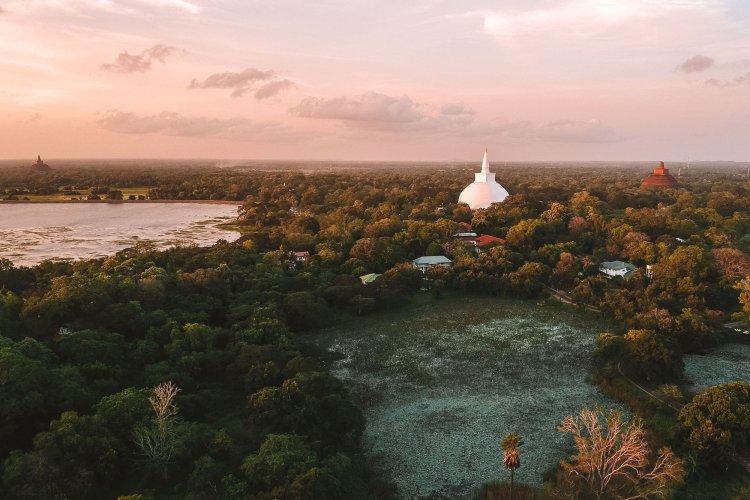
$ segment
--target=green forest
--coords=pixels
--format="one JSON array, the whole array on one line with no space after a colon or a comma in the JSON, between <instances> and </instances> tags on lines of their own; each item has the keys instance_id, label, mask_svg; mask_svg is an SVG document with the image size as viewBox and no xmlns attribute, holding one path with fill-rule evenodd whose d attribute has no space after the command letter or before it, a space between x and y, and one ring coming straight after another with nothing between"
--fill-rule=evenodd
<instances>
[{"instance_id":1,"label":"green forest","mask_svg":"<svg viewBox=\"0 0 750 500\"><path fill-rule=\"evenodd\" d=\"M649 168L509 165L497 170L497 178L512 194L503 202L475 211L455 200L471 178L471 168L445 166L313 171L187 168L61 168L33 175L20 169L0 168L0 196L9 199L38 194L148 186L149 200L222 200L242 202L234 228L243 234L237 242L220 241L210 248L184 246L158 252L148 241L103 259L71 262L46 261L29 269L0 259L0 492L8 499L380 499L399 498L394 484L363 452L360 439L366 422L346 387L329 373L330 355L303 342L306 332L361 315L371 315L449 294L479 294L553 301L561 298L610 320L614 327L598 336L593 366L581 368L590 380L635 415L630 423L606 409L589 409L559 424L561 432L570 433L572 454L545 475L543 489L516 484L513 498L750 498L750 385L745 381L721 384L694 395L688 392L681 357L727 342L749 342L724 324L747 325L750 309L750 180L745 171L724 166L693 166L681 176L679 189L655 190L638 187ZM639 461L631 473L593 481L590 447L596 445L599 419L606 429L622 429L611 446L632 444ZM498 461L511 471L523 466L522 435L498 442ZM477 498L510 498L510 476L498 467L498 483L476 486ZM609 279L598 270L602 261L626 260L637 268L630 277ZM453 265L422 273L411 265L413 258L445 254ZM454 235L469 231L505 240L477 251ZM365 286L359 278L370 273L383 275ZM306 263L295 262L294 252L309 252Z\"/></svg>"}]
</instances>

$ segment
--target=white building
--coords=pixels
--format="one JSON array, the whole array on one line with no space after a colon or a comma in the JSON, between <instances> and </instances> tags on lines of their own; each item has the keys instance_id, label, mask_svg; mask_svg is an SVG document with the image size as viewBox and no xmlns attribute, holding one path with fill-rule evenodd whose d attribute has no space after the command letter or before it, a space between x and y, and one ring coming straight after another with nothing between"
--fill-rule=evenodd
<instances>
[{"instance_id":1,"label":"white building","mask_svg":"<svg viewBox=\"0 0 750 500\"><path fill-rule=\"evenodd\" d=\"M471 209L488 208L492 203L501 202L509 195L506 189L495 180L495 173L490 173L487 152L485 149L481 172L475 174L475 181L466 187L461 193L459 197L459 202L467 203Z\"/></svg>"},{"instance_id":2,"label":"white building","mask_svg":"<svg viewBox=\"0 0 750 500\"><path fill-rule=\"evenodd\" d=\"M599 270L602 273L606 275L610 278L618 276L623 277L629 277L637 268L635 265L621 261L606 261L601 263Z\"/></svg>"},{"instance_id":3,"label":"white building","mask_svg":"<svg viewBox=\"0 0 750 500\"><path fill-rule=\"evenodd\" d=\"M427 272L427 270L433 267L443 267L447 268L452 264L451 260L444 256L424 256L413 260L413 266L421 271L423 274Z\"/></svg>"}]
</instances>

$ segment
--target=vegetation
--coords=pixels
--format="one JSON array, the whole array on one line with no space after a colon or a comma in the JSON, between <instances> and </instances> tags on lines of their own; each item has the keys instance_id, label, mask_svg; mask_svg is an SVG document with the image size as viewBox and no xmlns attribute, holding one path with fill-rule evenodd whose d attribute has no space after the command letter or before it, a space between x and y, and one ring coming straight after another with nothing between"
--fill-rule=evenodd
<instances>
[{"instance_id":1,"label":"vegetation","mask_svg":"<svg viewBox=\"0 0 750 500\"><path fill-rule=\"evenodd\" d=\"M0 168L0 190L4 199L79 191L116 199L131 189L149 186L148 198L232 200L244 203L239 222L245 235L238 243L155 252L146 244L105 259L70 264L46 262L32 269L0 261L0 443L3 495L10 498L93 498L134 493L179 498L303 498L307 491L333 498L366 497L388 489L369 479L358 458L363 417L340 382L327 373L317 354L301 350L296 334L348 315L362 315L395 307L423 287L538 299L552 288L581 307L597 310L617 326L599 338L593 380L631 405L646 421L620 425L623 436L658 429L653 445L670 445L685 458L694 457L696 465L687 468L687 486L700 488L702 467L726 470L747 447L746 390L740 384L710 389L687 404L678 417L644 395L631 394L622 375L656 390L663 384L683 385L682 354L700 352L723 340L717 332L724 321L747 321L749 312L750 183L742 171L693 169L680 179L681 189L662 191L637 189L645 169L555 168L507 168L497 174L514 195L488 209L473 212L456 202L460 190L471 178L468 169L319 172L204 169L191 165L183 169L58 168L31 176L24 169ZM507 243L478 253L452 235L469 230L504 238ZM452 258L453 266L421 274L409 265L409 259L440 252ZM639 267L629 278L607 279L597 271L601 262L620 258ZM148 397L169 381L176 388L162 424ZM309 251L310 259L303 265L295 262L289 251ZM383 275L365 287L357 278L370 272ZM589 484L576 459L568 466ZM688 436L689 450L676 446L679 436ZM617 479L594 489L623 488ZM711 401L727 401L727 408L715 410Z\"/></svg>"},{"instance_id":2,"label":"vegetation","mask_svg":"<svg viewBox=\"0 0 750 500\"><path fill-rule=\"evenodd\" d=\"M520 447L523 443L521 438L515 433L511 432L504 437L501 443L501 446L503 450L503 466L510 471L510 497L513 498L514 478L514 471L519 468L521 464L520 457Z\"/></svg>"}]
</instances>

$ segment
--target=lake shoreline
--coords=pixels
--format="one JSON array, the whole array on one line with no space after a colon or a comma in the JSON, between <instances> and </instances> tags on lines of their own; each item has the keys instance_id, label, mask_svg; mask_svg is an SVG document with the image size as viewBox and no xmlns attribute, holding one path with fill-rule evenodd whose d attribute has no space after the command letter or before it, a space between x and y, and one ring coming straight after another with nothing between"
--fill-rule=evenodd
<instances>
[{"instance_id":1,"label":"lake shoreline","mask_svg":"<svg viewBox=\"0 0 750 500\"><path fill-rule=\"evenodd\" d=\"M205 204L232 205L241 206L242 202L237 201L219 200L0 200L0 204L42 204L46 203L57 204L85 204L89 203L96 204L125 204L123 203L134 204L177 203L194 204Z\"/></svg>"}]
</instances>

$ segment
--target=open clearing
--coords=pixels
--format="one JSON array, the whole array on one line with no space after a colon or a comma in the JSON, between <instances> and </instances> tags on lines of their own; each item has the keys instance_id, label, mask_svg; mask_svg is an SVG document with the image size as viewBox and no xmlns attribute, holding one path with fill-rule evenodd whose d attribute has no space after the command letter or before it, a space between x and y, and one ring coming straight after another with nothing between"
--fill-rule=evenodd
<instances>
[{"instance_id":1,"label":"open clearing","mask_svg":"<svg viewBox=\"0 0 750 500\"><path fill-rule=\"evenodd\" d=\"M698 393L713 385L740 380L750 382L750 345L744 344L722 344L706 354L693 354L684 356L685 370L685 378L692 382L691 392Z\"/></svg>"},{"instance_id":2,"label":"open clearing","mask_svg":"<svg viewBox=\"0 0 750 500\"><path fill-rule=\"evenodd\" d=\"M333 372L350 387L368 417L364 439L365 451L391 475L404 498L468 498L484 482L509 477L501 465L499 439L511 430L523 436L522 465L516 475L518 481L540 486L544 472L573 451L572 439L556 432L556 425L566 416L586 406L620 407L585 381L596 335L607 326L583 312L558 306L540 306L533 302L480 297L462 297L435 301L421 307L366 318L314 334L318 345L340 353L341 358L333 364Z\"/></svg>"}]
</instances>

